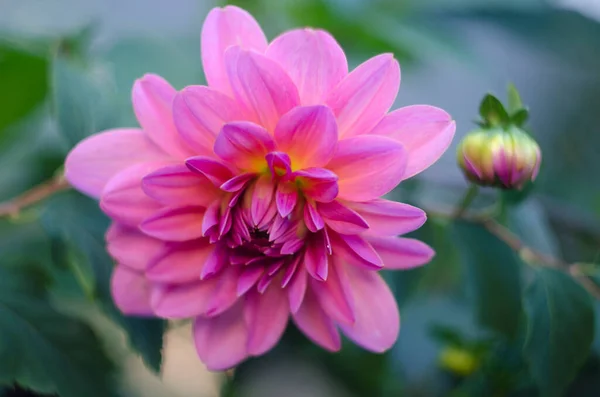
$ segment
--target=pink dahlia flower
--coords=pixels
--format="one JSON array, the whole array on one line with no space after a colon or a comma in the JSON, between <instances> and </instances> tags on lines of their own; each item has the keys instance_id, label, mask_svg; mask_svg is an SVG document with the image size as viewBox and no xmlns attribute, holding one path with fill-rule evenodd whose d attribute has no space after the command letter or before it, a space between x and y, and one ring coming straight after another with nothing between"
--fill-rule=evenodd
<instances>
[{"instance_id":1,"label":"pink dahlia flower","mask_svg":"<svg viewBox=\"0 0 600 397\"><path fill-rule=\"evenodd\" d=\"M203 65L208 86L189 86L178 92L157 75L146 75L133 86L133 106L141 128L110 129L88 138L73 149L66 161L66 177L75 188L100 200L100 207L114 221L106 235L108 250L117 262L111 282L115 303L125 314L173 319L192 318L195 343L200 358L210 369L219 370L234 366L247 357L264 354L278 342L290 318L312 341L333 352L340 348L340 331L366 349L380 353L393 345L399 333L399 315L396 300L379 274L379 269L407 269L429 262L434 251L421 241L397 236L421 227L427 215L418 208L380 198L404 180L424 170L441 156L454 136L455 124L445 111L426 105L404 107L388 114L400 85L400 66L390 53L373 57L349 73L343 50L326 31L307 29L288 31L269 43L256 21L244 10L231 6L211 10L204 24L201 41Z\"/></svg>"}]
</instances>

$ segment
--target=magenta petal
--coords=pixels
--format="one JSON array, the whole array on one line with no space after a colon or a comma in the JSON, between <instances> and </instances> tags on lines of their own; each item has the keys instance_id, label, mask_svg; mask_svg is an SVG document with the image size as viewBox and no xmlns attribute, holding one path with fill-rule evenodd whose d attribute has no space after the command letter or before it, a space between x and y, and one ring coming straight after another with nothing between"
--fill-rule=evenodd
<instances>
[{"instance_id":1,"label":"magenta petal","mask_svg":"<svg viewBox=\"0 0 600 397\"><path fill-rule=\"evenodd\" d=\"M217 277L218 283L216 288L207 307L206 315L211 317L216 316L229 309L237 300L237 288L239 277L241 273L240 267L233 267L231 266L224 269Z\"/></svg>"},{"instance_id":2,"label":"magenta petal","mask_svg":"<svg viewBox=\"0 0 600 397\"><path fill-rule=\"evenodd\" d=\"M242 121L225 124L215 142L214 151L221 159L245 171L261 172L266 165L265 155L275 149L275 144L270 134L262 127L256 124L249 122Z\"/></svg>"},{"instance_id":3,"label":"magenta petal","mask_svg":"<svg viewBox=\"0 0 600 397\"><path fill-rule=\"evenodd\" d=\"M291 162L290 158L287 153L281 152L276 151L268 153L265 157L270 170L273 177L283 177L288 175L291 171Z\"/></svg>"},{"instance_id":4,"label":"magenta petal","mask_svg":"<svg viewBox=\"0 0 600 397\"><path fill-rule=\"evenodd\" d=\"M184 319L200 315L205 313L209 302L216 287L217 282L214 280L206 280L182 284L155 284L151 291L151 304L153 309L157 316L164 318L175 319Z\"/></svg>"},{"instance_id":5,"label":"magenta petal","mask_svg":"<svg viewBox=\"0 0 600 397\"><path fill-rule=\"evenodd\" d=\"M391 236L403 234L416 230L424 224L427 218L425 212L418 208L407 204L381 199L376 199L371 201L358 203L348 201L347 205L354 210L369 224L368 235L384 235Z\"/></svg>"},{"instance_id":6,"label":"magenta petal","mask_svg":"<svg viewBox=\"0 0 600 397\"><path fill-rule=\"evenodd\" d=\"M380 353L385 351L394 345L398 337L400 325L399 311L395 299L388 286L378 273L354 267L348 266L348 278L353 298L354 305L355 323L352 325L340 324L341 330L352 340L366 349Z\"/></svg>"},{"instance_id":7,"label":"magenta petal","mask_svg":"<svg viewBox=\"0 0 600 397\"><path fill-rule=\"evenodd\" d=\"M155 257L146 270L146 275L149 280L160 283L185 283L200 280L200 274L207 259L210 254L215 248L205 240L182 243L171 243L165 246L164 250L160 254Z\"/></svg>"},{"instance_id":8,"label":"magenta petal","mask_svg":"<svg viewBox=\"0 0 600 397\"><path fill-rule=\"evenodd\" d=\"M201 227L205 211L205 207L199 207L187 206L189 207L171 208L166 208L157 212L143 221L140 225L140 230L150 236L160 239L170 241L183 241L192 240L203 236Z\"/></svg>"},{"instance_id":9,"label":"magenta petal","mask_svg":"<svg viewBox=\"0 0 600 397\"><path fill-rule=\"evenodd\" d=\"M326 94L334 88L348 73L348 68L345 54L339 45L331 35L325 31L306 28L294 30L284 33L273 40L266 51L268 57L277 61L287 72L298 89L302 105L309 105L322 103Z\"/></svg>"},{"instance_id":10,"label":"magenta petal","mask_svg":"<svg viewBox=\"0 0 600 397\"><path fill-rule=\"evenodd\" d=\"M303 215L304 222L306 226L311 232L315 233L319 230L323 229L325 223L323 219L313 204L307 202L305 205Z\"/></svg>"},{"instance_id":11,"label":"magenta petal","mask_svg":"<svg viewBox=\"0 0 600 397\"><path fill-rule=\"evenodd\" d=\"M289 310L287 297L283 290L276 284L272 284L262 295L254 291L246 295L246 304L244 312L248 329L248 334L247 349L250 354L255 356L263 354L275 346L283 334L289 317Z\"/></svg>"},{"instance_id":12,"label":"magenta petal","mask_svg":"<svg viewBox=\"0 0 600 397\"><path fill-rule=\"evenodd\" d=\"M136 228L131 228L121 224L113 223L109 228L106 234L107 249L111 256L122 266L126 266L136 271L143 272L151 261L163 248L165 242L145 235Z\"/></svg>"},{"instance_id":13,"label":"magenta petal","mask_svg":"<svg viewBox=\"0 0 600 397\"><path fill-rule=\"evenodd\" d=\"M369 228L369 224L356 212L337 201L333 201L326 203L317 203L317 210L329 227L335 231L346 234L359 234L365 231Z\"/></svg>"},{"instance_id":14,"label":"magenta petal","mask_svg":"<svg viewBox=\"0 0 600 397\"><path fill-rule=\"evenodd\" d=\"M334 200L338 194L338 179L337 175L327 169L319 168L307 168L293 173L292 176L296 181L305 195L310 198L320 202L328 202Z\"/></svg>"},{"instance_id":15,"label":"magenta petal","mask_svg":"<svg viewBox=\"0 0 600 397\"><path fill-rule=\"evenodd\" d=\"M312 277L318 280L326 280L328 276L329 258L328 260L327 246L324 232L319 232L307 237L306 246L304 257L304 264L305 268Z\"/></svg>"},{"instance_id":16,"label":"magenta petal","mask_svg":"<svg viewBox=\"0 0 600 397\"><path fill-rule=\"evenodd\" d=\"M146 218L160 209L162 206L155 200L146 195L142 189L142 178L157 169L164 167L166 163L160 162L153 162L149 163L142 163L134 165L120 172L111 179L105 186L101 196L100 205L101 209L108 215L119 222L130 226L135 227Z\"/></svg>"},{"instance_id":17,"label":"magenta petal","mask_svg":"<svg viewBox=\"0 0 600 397\"><path fill-rule=\"evenodd\" d=\"M356 266L360 266L370 270L375 270L383 268L383 261L371 244L362 237L358 235L344 235L333 232L329 233L333 246L333 251L335 255L341 257L348 263Z\"/></svg>"},{"instance_id":18,"label":"magenta petal","mask_svg":"<svg viewBox=\"0 0 600 397\"><path fill-rule=\"evenodd\" d=\"M281 66L274 61L258 53L241 49L239 46L229 47L226 53L225 58L228 76L237 101L242 104L254 114L257 121L270 132L274 131L277 122L281 116L300 103L297 88Z\"/></svg>"},{"instance_id":19,"label":"magenta petal","mask_svg":"<svg viewBox=\"0 0 600 397\"><path fill-rule=\"evenodd\" d=\"M337 119L340 137L346 138L367 133L375 126L390 108L396 97L400 83L400 69L398 63L391 54L383 54L372 58L360 65L344 78L328 96L326 102L333 110Z\"/></svg>"},{"instance_id":20,"label":"magenta petal","mask_svg":"<svg viewBox=\"0 0 600 397\"><path fill-rule=\"evenodd\" d=\"M456 126L450 115L441 109L426 105L415 105L398 109L385 116L370 133L385 136L397 140L404 146L408 153L408 161L404 179L408 178L424 170L437 161L450 145L455 132Z\"/></svg>"},{"instance_id":21,"label":"magenta petal","mask_svg":"<svg viewBox=\"0 0 600 397\"><path fill-rule=\"evenodd\" d=\"M224 182L220 187L224 191L234 193L232 192L237 192L244 188L246 184L256 177L256 173L244 173L236 176Z\"/></svg>"},{"instance_id":22,"label":"magenta petal","mask_svg":"<svg viewBox=\"0 0 600 397\"><path fill-rule=\"evenodd\" d=\"M271 178L269 175L262 175L256 182L252 193L251 206L251 217L255 225L259 225L267 213L273 199L275 187Z\"/></svg>"},{"instance_id":23,"label":"magenta petal","mask_svg":"<svg viewBox=\"0 0 600 397\"><path fill-rule=\"evenodd\" d=\"M172 106L176 91L169 83L159 76L151 74L148 74L135 82L132 93L133 107L137 118L144 131L154 143L167 153L176 158L183 158L188 157L191 153L190 149L179 135L173 121Z\"/></svg>"},{"instance_id":24,"label":"magenta petal","mask_svg":"<svg viewBox=\"0 0 600 397\"><path fill-rule=\"evenodd\" d=\"M244 295L247 292L256 284L264 272L264 268L261 266L249 266L243 270L238 281L237 290L237 295L240 296Z\"/></svg>"},{"instance_id":25,"label":"magenta petal","mask_svg":"<svg viewBox=\"0 0 600 397\"><path fill-rule=\"evenodd\" d=\"M219 316L210 318L198 317L194 320L193 331L194 339L197 352L200 358L210 371L221 371L234 367L246 358L248 355L246 347L248 338L248 335L243 313L243 305L241 302Z\"/></svg>"},{"instance_id":26,"label":"magenta petal","mask_svg":"<svg viewBox=\"0 0 600 397\"><path fill-rule=\"evenodd\" d=\"M210 86L226 94L231 95L231 89L227 75L224 55L227 48L234 45L257 51L261 53L267 49L267 40L259 25L253 17L243 9L233 6L227 6L223 8L213 8L205 19L201 35L201 51L204 74Z\"/></svg>"},{"instance_id":27,"label":"magenta petal","mask_svg":"<svg viewBox=\"0 0 600 397\"><path fill-rule=\"evenodd\" d=\"M380 237L370 236L366 238L383 260L384 268L396 270L409 269L423 265L431 261L435 253L433 249L421 241L409 238L389 237Z\"/></svg>"},{"instance_id":28,"label":"magenta petal","mask_svg":"<svg viewBox=\"0 0 600 397\"><path fill-rule=\"evenodd\" d=\"M214 200L218 198L220 192L207 178L200 174L190 171L184 164L179 164L161 168L143 177L142 182L142 189L147 195L160 202L167 205L178 206L192 205L207 206L211 204Z\"/></svg>"},{"instance_id":29,"label":"magenta petal","mask_svg":"<svg viewBox=\"0 0 600 397\"><path fill-rule=\"evenodd\" d=\"M330 351L338 351L341 347L341 339L333 321L327 316L321 307L313 292L309 290L301 306L297 312L293 314L293 319L295 323L302 332L315 343Z\"/></svg>"},{"instance_id":30,"label":"magenta petal","mask_svg":"<svg viewBox=\"0 0 600 397\"><path fill-rule=\"evenodd\" d=\"M149 291L150 286L146 278L140 273L134 271L124 266L116 266L111 277L111 289L114 302L121 312L128 315L145 316L152 316L153 312L149 303L150 300Z\"/></svg>"},{"instance_id":31,"label":"magenta petal","mask_svg":"<svg viewBox=\"0 0 600 397\"><path fill-rule=\"evenodd\" d=\"M287 291L290 308L291 313L296 313L299 309L304 299L307 288L307 272L302 266L298 266L291 279L287 287Z\"/></svg>"},{"instance_id":32,"label":"magenta petal","mask_svg":"<svg viewBox=\"0 0 600 397\"><path fill-rule=\"evenodd\" d=\"M298 192L297 187L290 183L279 183L277 188L276 195L276 203L278 211L281 217L285 217L289 215L294 209L297 203L298 199Z\"/></svg>"},{"instance_id":33,"label":"magenta petal","mask_svg":"<svg viewBox=\"0 0 600 397\"><path fill-rule=\"evenodd\" d=\"M224 268L229 264L227 252L227 248L222 244L213 245L211 245L215 248L211 250L204 263L200 275L200 279L206 279L212 277L220 272Z\"/></svg>"},{"instance_id":34,"label":"magenta petal","mask_svg":"<svg viewBox=\"0 0 600 397\"><path fill-rule=\"evenodd\" d=\"M170 157L158 147L139 129L116 129L107 131L88 137L75 146L68 155L65 162L65 176L69 183L82 192L93 197L98 198L107 182L116 174L129 167L138 163L166 160Z\"/></svg>"},{"instance_id":35,"label":"magenta petal","mask_svg":"<svg viewBox=\"0 0 600 397\"><path fill-rule=\"evenodd\" d=\"M233 171L227 166L220 161L203 156L197 156L186 159L186 166L192 171L200 173L210 180L215 186L220 186L234 176Z\"/></svg>"},{"instance_id":36,"label":"magenta petal","mask_svg":"<svg viewBox=\"0 0 600 397\"><path fill-rule=\"evenodd\" d=\"M218 225L220 221L221 215L221 201L215 201L210 205L208 206L205 212L202 223L202 232L203 236L208 236L207 232L212 228Z\"/></svg>"},{"instance_id":37,"label":"magenta petal","mask_svg":"<svg viewBox=\"0 0 600 397\"><path fill-rule=\"evenodd\" d=\"M300 169L312 167L323 167L330 161L334 154L338 139L337 126L334 114L326 105L296 107L281 117L275 129L274 136L278 149L288 154L292 160L295 169Z\"/></svg>"},{"instance_id":38,"label":"magenta petal","mask_svg":"<svg viewBox=\"0 0 600 397\"><path fill-rule=\"evenodd\" d=\"M214 157L213 150L214 142L223 125L231 121L245 119L243 112L235 101L222 93L213 89L203 86L188 86L175 96L173 104L173 112L174 122L180 135L183 139L196 154Z\"/></svg>"},{"instance_id":39,"label":"magenta petal","mask_svg":"<svg viewBox=\"0 0 600 397\"><path fill-rule=\"evenodd\" d=\"M338 323L342 323L352 325L355 321L353 306L352 297L348 290L349 287L345 270L342 266L338 266L335 261L330 268L329 275L326 281L311 280L311 288L315 293L322 308L328 316Z\"/></svg>"},{"instance_id":40,"label":"magenta petal","mask_svg":"<svg viewBox=\"0 0 600 397\"><path fill-rule=\"evenodd\" d=\"M378 198L386 194L396 187L402 179L406 168L407 154L402 144L389 138L372 135L364 135L339 141L336 155L326 167L338 175L339 198L354 201L367 201Z\"/></svg>"}]
</instances>

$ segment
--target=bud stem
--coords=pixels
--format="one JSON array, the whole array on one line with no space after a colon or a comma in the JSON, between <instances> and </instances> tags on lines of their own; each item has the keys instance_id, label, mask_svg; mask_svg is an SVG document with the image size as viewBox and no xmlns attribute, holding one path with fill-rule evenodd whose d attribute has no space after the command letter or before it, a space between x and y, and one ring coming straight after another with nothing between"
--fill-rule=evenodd
<instances>
[{"instance_id":1,"label":"bud stem","mask_svg":"<svg viewBox=\"0 0 600 397\"><path fill-rule=\"evenodd\" d=\"M475 184L471 184L462 199L454 215L456 218L460 218L472 203L476 197L479 191L479 187Z\"/></svg>"}]
</instances>

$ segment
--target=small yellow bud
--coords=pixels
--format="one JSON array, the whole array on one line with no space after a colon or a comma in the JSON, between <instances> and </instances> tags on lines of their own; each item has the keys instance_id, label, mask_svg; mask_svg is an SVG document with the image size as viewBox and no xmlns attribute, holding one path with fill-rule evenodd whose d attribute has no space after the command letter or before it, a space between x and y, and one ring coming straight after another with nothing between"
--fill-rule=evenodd
<instances>
[{"instance_id":1,"label":"small yellow bud","mask_svg":"<svg viewBox=\"0 0 600 397\"><path fill-rule=\"evenodd\" d=\"M507 130L500 128L475 130L467 135L458 146L457 155L458 162L466 177L471 181L483 186L492 186L507 189L520 189L529 181L535 180L541 163L541 150L533 138L516 126L510 126Z\"/></svg>"},{"instance_id":2,"label":"small yellow bud","mask_svg":"<svg viewBox=\"0 0 600 397\"><path fill-rule=\"evenodd\" d=\"M479 359L471 352L462 348L450 346L443 349L439 358L439 363L442 368L450 372L460 376L467 376L473 373L479 366Z\"/></svg>"}]
</instances>

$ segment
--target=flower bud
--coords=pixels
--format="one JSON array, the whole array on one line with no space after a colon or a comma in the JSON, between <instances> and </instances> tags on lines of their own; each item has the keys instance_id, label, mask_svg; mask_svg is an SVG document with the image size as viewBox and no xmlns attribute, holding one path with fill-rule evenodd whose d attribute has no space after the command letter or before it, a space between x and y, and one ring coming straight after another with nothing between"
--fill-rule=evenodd
<instances>
[{"instance_id":1,"label":"flower bud","mask_svg":"<svg viewBox=\"0 0 600 397\"><path fill-rule=\"evenodd\" d=\"M476 130L468 134L461 142L458 147L457 154L458 162L465 175L470 181L483 186L490 186L508 189L520 189L529 181L535 180L541 163L541 151L535 140L517 126L511 126L506 130L501 128Z\"/></svg>"},{"instance_id":2,"label":"flower bud","mask_svg":"<svg viewBox=\"0 0 600 397\"><path fill-rule=\"evenodd\" d=\"M472 374L480 366L480 360L474 353L460 347L448 346L441 351L439 358L439 365L444 369L459 376L467 376Z\"/></svg>"}]
</instances>

